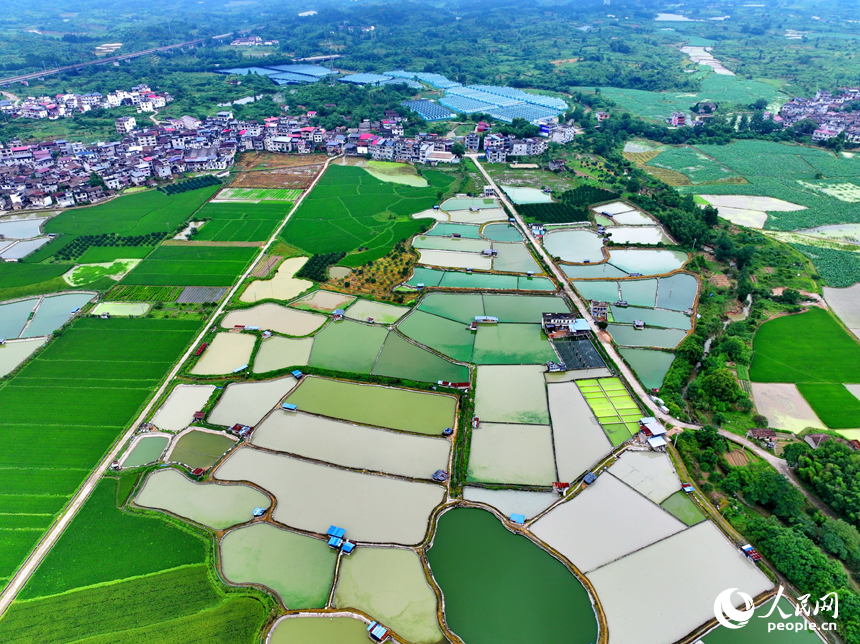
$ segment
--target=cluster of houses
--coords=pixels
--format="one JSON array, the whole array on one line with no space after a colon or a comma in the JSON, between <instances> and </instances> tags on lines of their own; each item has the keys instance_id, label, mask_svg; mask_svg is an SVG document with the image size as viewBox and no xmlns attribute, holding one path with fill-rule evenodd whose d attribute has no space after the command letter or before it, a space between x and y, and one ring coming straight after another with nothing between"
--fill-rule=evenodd
<instances>
[{"instance_id":1,"label":"cluster of houses","mask_svg":"<svg viewBox=\"0 0 860 644\"><path fill-rule=\"evenodd\" d=\"M841 95L834 95L830 92L818 91L813 98L794 98L782 106L779 116L773 118L790 125L806 119L814 120L818 125L812 136L813 141L818 142L826 141L844 132L846 137L846 141L850 143L860 143L860 111L843 111L845 106L856 101L860 101L860 87L843 88Z\"/></svg>"},{"instance_id":2,"label":"cluster of houses","mask_svg":"<svg viewBox=\"0 0 860 644\"><path fill-rule=\"evenodd\" d=\"M82 94L59 94L55 96L29 97L16 104L8 100L0 100L0 111L9 117L20 118L56 120L62 118L68 118L77 113L87 112L93 109L109 109L121 106L135 106L138 112L155 112L174 99L169 94L153 92L145 83L132 87L129 91L117 90L104 95L98 92Z\"/></svg>"},{"instance_id":3,"label":"cluster of houses","mask_svg":"<svg viewBox=\"0 0 860 644\"><path fill-rule=\"evenodd\" d=\"M267 39L265 40L258 36L249 36L245 37L242 37L232 40L230 44L232 46L274 46L279 45L279 40L275 39Z\"/></svg>"},{"instance_id":4,"label":"cluster of houses","mask_svg":"<svg viewBox=\"0 0 860 644\"><path fill-rule=\"evenodd\" d=\"M434 165L458 163L460 159L452 150L461 141L468 150L476 151L483 147L490 162L505 162L508 156L535 156L545 151L549 141L570 141L575 134L573 124L553 125L538 137L521 140L511 135L492 134L486 122L460 140L429 133L406 137L403 131L408 120L392 109L379 121L366 120L351 128L343 126L330 130L310 124L317 112L310 111L297 116L270 117L258 122L236 119L232 111L222 111L202 121L189 116L168 120L156 126L147 120L143 126L132 116L116 118L115 125L118 140L88 144L59 140L25 143L15 139L0 145L0 210L18 210L24 208L66 207L97 202L127 187L153 185L160 181L168 181L186 173L229 170L238 152L249 151L307 154L320 152L332 155L367 156L375 160ZM144 86L136 86L138 95L149 90ZM101 181L91 181L94 173Z\"/></svg>"}]
</instances>

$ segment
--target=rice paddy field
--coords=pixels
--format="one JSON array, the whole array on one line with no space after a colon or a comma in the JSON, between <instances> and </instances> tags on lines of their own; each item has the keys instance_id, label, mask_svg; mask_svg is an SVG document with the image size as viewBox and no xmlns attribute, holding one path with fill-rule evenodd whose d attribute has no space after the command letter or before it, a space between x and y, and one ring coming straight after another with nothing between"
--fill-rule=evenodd
<instances>
[{"instance_id":1,"label":"rice paddy field","mask_svg":"<svg viewBox=\"0 0 860 644\"><path fill-rule=\"evenodd\" d=\"M236 279L246 268L258 251L256 248L242 247L170 246L161 246L134 268L121 282L126 285L179 286L231 286Z\"/></svg>"},{"instance_id":2,"label":"rice paddy field","mask_svg":"<svg viewBox=\"0 0 860 644\"><path fill-rule=\"evenodd\" d=\"M27 530L14 530L11 518L0 531L3 555L0 559L0 578L9 576L40 538L56 514L135 415L198 329L199 322L182 320L119 318L107 320L84 318L78 320L15 376L0 386L0 404L4 411L4 427L16 434L17 440L2 447L1 481L10 501L7 512L40 516Z\"/></svg>"},{"instance_id":3,"label":"rice paddy field","mask_svg":"<svg viewBox=\"0 0 860 644\"><path fill-rule=\"evenodd\" d=\"M195 215L195 221L208 220L194 236L194 241L247 242L261 242L267 240L280 222L287 216L293 206L290 202L268 202L264 203L207 203Z\"/></svg>"},{"instance_id":4,"label":"rice paddy field","mask_svg":"<svg viewBox=\"0 0 860 644\"><path fill-rule=\"evenodd\" d=\"M169 196L157 190L149 190L119 197L95 206L65 210L44 224L45 233L62 233L66 235L99 235L105 233L116 233L122 235L143 235L153 232L162 232L176 228L202 206L217 190L217 185L196 190L192 190Z\"/></svg>"},{"instance_id":5,"label":"rice paddy field","mask_svg":"<svg viewBox=\"0 0 860 644\"><path fill-rule=\"evenodd\" d=\"M443 173L430 171L423 173L432 185L422 188L381 181L361 168L335 165L329 168L282 231L281 236L284 241L309 253L352 252L364 246L367 250L350 255L339 263L346 266L357 266L386 255L397 242L412 236L424 227L424 223L411 217L415 213L431 208L436 202L436 193L447 189L453 179Z\"/></svg>"}]
</instances>

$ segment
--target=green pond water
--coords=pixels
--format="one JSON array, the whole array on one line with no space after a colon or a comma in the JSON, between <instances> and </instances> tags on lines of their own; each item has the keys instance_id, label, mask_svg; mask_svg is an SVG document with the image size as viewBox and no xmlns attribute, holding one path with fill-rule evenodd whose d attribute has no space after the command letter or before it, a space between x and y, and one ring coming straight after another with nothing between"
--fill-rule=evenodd
<instances>
[{"instance_id":1,"label":"green pond water","mask_svg":"<svg viewBox=\"0 0 860 644\"><path fill-rule=\"evenodd\" d=\"M644 275L668 273L681 268L688 258L687 254L680 251L670 250L628 249L626 250L610 250L610 263L619 269L628 273L638 272Z\"/></svg>"},{"instance_id":2,"label":"green pond water","mask_svg":"<svg viewBox=\"0 0 860 644\"><path fill-rule=\"evenodd\" d=\"M580 281L572 281L573 286L585 300L598 300L613 303L619 299L618 288L617 283L613 281L601 282L603 281L592 281L588 282Z\"/></svg>"},{"instance_id":3,"label":"green pond water","mask_svg":"<svg viewBox=\"0 0 860 644\"><path fill-rule=\"evenodd\" d=\"M652 347L674 349L684 339L686 332L682 330L670 329L646 328L638 331L632 326L609 324L607 330L619 346Z\"/></svg>"},{"instance_id":4,"label":"green pond water","mask_svg":"<svg viewBox=\"0 0 860 644\"><path fill-rule=\"evenodd\" d=\"M122 462L122 467L136 467L153 462L160 457L169 440L167 436L146 436L139 439L126 458Z\"/></svg>"},{"instance_id":5,"label":"green pond water","mask_svg":"<svg viewBox=\"0 0 860 644\"><path fill-rule=\"evenodd\" d=\"M562 298L541 296L521 295L484 294L483 298L485 315L497 317L500 322L514 322L537 323L541 322L543 312L569 312L568 308Z\"/></svg>"},{"instance_id":6,"label":"green pond water","mask_svg":"<svg viewBox=\"0 0 860 644\"><path fill-rule=\"evenodd\" d=\"M372 374L434 383L440 380L452 382L464 382L469 380L469 371L467 367L454 364L422 348L412 344L392 331L386 340L382 350L372 370Z\"/></svg>"},{"instance_id":7,"label":"green pond water","mask_svg":"<svg viewBox=\"0 0 860 644\"><path fill-rule=\"evenodd\" d=\"M625 348L620 348L619 353L628 363L644 386L649 389L661 387L663 380L675 357L673 353L645 349Z\"/></svg>"},{"instance_id":8,"label":"green pond water","mask_svg":"<svg viewBox=\"0 0 860 644\"><path fill-rule=\"evenodd\" d=\"M474 342L476 334L468 330L465 323L451 320L419 310L414 312L401 322L398 327L400 332L416 341L437 351L457 361L466 362L471 360Z\"/></svg>"},{"instance_id":9,"label":"green pond water","mask_svg":"<svg viewBox=\"0 0 860 644\"><path fill-rule=\"evenodd\" d=\"M456 271L446 271L418 266L414 268L413 276L405 284L415 287L420 283L427 287L463 288L476 289L511 290L539 290L554 291L555 287L551 280L545 277L535 277L481 273L468 273Z\"/></svg>"},{"instance_id":10,"label":"green pond water","mask_svg":"<svg viewBox=\"0 0 860 644\"><path fill-rule=\"evenodd\" d=\"M552 196L537 188L502 186L503 190L514 204L552 203Z\"/></svg>"},{"instance_id":11,"label":"green pond water","mask_svg":"<svg viewBox=\"0 0 860 644\"><path fill-rule=\"evenodd\" d=\"M493 259L493 270L496 271L526 273L530 271L536 274L544 273L543 272L525 245L521 243L498 243L493 245L498 253L497 257Z\"/></svg>"},{"instance_id":12,"label":"green pond water","mask_svg":"<svg viewBox=\"0 0 860 644\"><path fill-rule=\"evenodd\" d=\"M682 491L678 491L669 497L660 504L664 509L689 526L705 521L705 517L686 492Z\"/></svg>"},{"instance_id":13,"label":"green pond water","mask_svg":"<svg viewBox=\"0 0 860 644\"><path fill-rule=\"evenodd\" d=\"M508 223L488 224L483 229L481 233L485 238L495 241L504 242L518 242L523 241L523 237L519 230L514 226Z\"/></svg>"},{"instance_id":14,"label":"green pond water","mask_svg":"<svg viewBox=\"0 0 860 644\"><path fill-rule=\"evenodd\" d=\"M27 321L31 312L36 304L38 298L34 298L0 306L0 339L12 339L18 337Z\"/></svg>"},{"instance_id":15,"label":"green pond water","mask_svg":"<svg viewBox=\"0 0 860 644\"><path fill-rule=\"evenodd\" d=\"M644 280L621 281L619 284L621 291L621 299L626 300L630 305L635 306L654 307L656 301L657 279L650 279Z\"/></svg>"},{"instance_id":16,"label":"green pond water","mask_svg":"<svg viewBox=\"0 0 860 644\"><path fill-rule=\"evenodd\" d=\"M484 302L483 296L479 293L465 293L461 294L451 293L432 293L423 298L417 309L465 324L470 324L476 316L485 315Z\"/></svg>"},{"instance_id":17,"label":"green pond water","mask_svg":"<svg viewBox=\"0 0 860 644\"><path fill-rule=\"evenodd\" d=\"M603 263L599 264L575 265L560 265L565 274L570 278L574 279L579 278L607 278L626 277L627 273L621 270L609 263Z\"/></svg>"},{"instance_id":18,"label":"green pond water","mask_svg":"<svg viewBox=\"0 0 860 644\"><path fill-rule=\"evenodd\" d=\"M767 614L771 608L774 600L770 599L756 609L756 614L746 625L739 629L728 629L724 627L719 627L701 638L703 644L822 644L821 640L812 631L779 631L775 630L768 632L768 623L796 622L802 619L793 617L795 609L788 601L782 598L779 605L783 612L791 615L789 619L783 620L777 609L769 617L762 620L760 617Z\"/></svg>"},{"instance_id":19,"label":"green pond water","mask_svg":"<svg viewBox=\"0 0 860 644\"><path fill-rule=\"evenodd\" d=\"M271 524L258 522L229 532L221 539L220 546L222 568L226 579L235 583L257 583L274 590L288 609L324 608L330 591L335 567L336 555L324 541L278 528Z\"/></svg>"},{"instance_id":20,"label":"green pond water","mask_svg":"<svg viewBox=\"0 0 860 644\"><path fill-rule=\"evenodd\" d=\"M86 304L94 296L89 293L75 293L44 298L27 328L21 335L22 339L49 335L72 317L71 311Z\"/></svg>"},{"instance_id":21,"label":"green pond water","mask_svg":"<svg viewBox=\"0 0 860 644\"><path fill-rule=\"evenodd\" d=\"M206 468L214 465L227 450L235 444L234 440L225 434L217 434L192 430L179 438L169 456L170 461L182 463L193 469L199 467Z\"/></svg>"},{"instance_id":22,"label":"green pond water","mask_svg":"<svg viewBox=\"0 0 860 644\"><path fill-rule=\"evenodd\" d=\"M476 207L484 209L497 207L495 200L491 198L450 198L441 204L441 209L445 211L467 210L471 207Z\"/></svg>"},{"instance_id":23,"label":"green pond water","mask_svg":"<svg viewBox=\"0 0 860 644\"><path fill-rule=\"evenodd\" d=\"M493 325L481 325L476 335L472 359L476 364L536 364L558 359L548 339L544 334L539 324L497 324Z\"/></svg>"},{"instance_id":24,"label":"green pond water","mask_svg":"<svg viewBox=\"0 0 860 644\"><path fill-rule=\"evenodd\" d=\"M386 338L387 330L381 327L347 320L329 323L315 338L309 361L310 366L340 371L369 374Z\"/></svg>"},{"instance_id":25,"label":"green pond water","mask_svg":"<svg viewBox=\"0 0 860 644\"><path fill-rule=\"evenodd\" d=\"M548 232L544 239L544 247L551 256L560 258L564 261L575 263L582 263L587 260L591 262L601 262L603 258L603 240L594 232L582 230L561 230Z\"/></svg>"},{"instance_id":26,"label":"green pond water","mask_svg":"<svg viewBox=\"0 0 860 644\"><path fill-rule=\"evenodd\" d=\"M367 644L368 639L365 622L349 617L300 617L281 620L277 624L270 637L269 644Z\"/></svg>"},{"instance_id":27,"label":"green pond water","mask_svg":"<svg viewBox=\"0 0 860 644\"><path fill-rule=\"evenodd\" d=\"M412 243L413 248L422 249L448 250L479 253L483 250L492 247L488 241L482 239L456 238L433 236L417 236Z\"/></svg>"},{"instance_id":28,"label":"green pond water","mask_svg":"<svg viewBox=\"0 0 860 644\"><path fill-rule=\"evenodd\" d=\"M683 273L664 278L660 278L657 297L657 307L662 308L683 311L692 307L695 303L698 290L698 281L694 276Z\"/></svg>"},{"instance_id":29,"label":"green pond water","mask_svg":"<svg viewBox=\"0 0 860 644\"><path fill-rule=\"evenodd\" d=\"M433 574L445 597L446 617L449 627L468 644L498 644L504 642L539 642L543 644L590 644L597 641L597 621L586 591L576 578L558 561L524 537L509 533L491 513L481 510L460 508L448 512L440 517L433 545L427 555Z\"/></svg>"},{"instance_id":30,"label":"green pond water","mask_svg":"<svg viewBox=\"0 0 860 644\"><path fill-rule=\"evenodd\" d=\"M463 224L444 222L439 222L429 231L424 235L433 236L450 236L454 234L459 234L462 238L471 239L481 239L480 227L475 225Z\"/></svg>"},{"instance_id":31,"label":"green pond water","mask_svg":"<svg viewBox=\"0 0 860 644\"><path fill-rule=\"evenodd\" d=\"M308 377L286 398L289 403L296 404L301 411L318 414L365 424L437 436L444 428L453 426L456 404L456 400L452 397L385 387L367 385L313 377Z\"/></svg>"},{"instance_id":32,"label":"green pond water","mask_svg":"<svg viewBox=\"0 0 860 644\"><path fill-rule=\"evenodd\" d=\"M634 320L641 320L649 327L655 326L656 327L671 328L689 330L691 327L691 318L678 311L632 307L625 308L612 306L611 309L613 318L616 323L628 324L632 324Z\"/></svg>"}]
</instances>

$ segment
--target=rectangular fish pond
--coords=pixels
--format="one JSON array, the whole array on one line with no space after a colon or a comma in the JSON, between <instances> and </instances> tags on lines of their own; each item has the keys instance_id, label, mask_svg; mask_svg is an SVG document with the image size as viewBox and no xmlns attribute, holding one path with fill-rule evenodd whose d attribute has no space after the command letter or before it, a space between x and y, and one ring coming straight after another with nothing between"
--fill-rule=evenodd
<instances>
[{"instance_id":1,"label":"rectangular fish pond","mask_svg":"<svg viewBox=\"0 0 860 644\"><path fill-rule=\"evenodd\" d=\"M178 436L173 443L173 447L164 461L183 464L190 469L211 467L229 450L237 443L236 439L226 434L207 430L192 429Z\"/></svg>"},{"instance_id":2,"label":"rectangular fish pond","mask_svg":"<svg viewBox=\"0 0 860 644\"><path fill-rule=\"evenodd\" d=\"M416 266L412 276L405 284L412 287L422 284L426 287L459 288L497 290L529 290L552 291L556 290L554 284L549 278L540 276L531 276L502 275L482 273L469 273L457 271L448 271Z\"/></svg>"},{"instance_id":3,"label":"rectangular fish pond","mask_svg":"<svg viewBox=\"0 0 860 644\"><path fill-rule=\"evenodd\" d=\"M454 427L457 401L454 397L408 390L307 376L288 397L287 402L298 405L299 410L364 424L430 435L438 435L447 427Z\"/></svg>"},{"instance_id":4,"label":"rectangular fish pond","mask_svg":"<svg viewBox=\"0 0 860 644\"><path fill-rule=\"evenodd\" d=\"M126 452L120 460L120 465L125 468L131 468L140 466L155 462L159 459L169 443L170 437L165 435L151 435L144 435L134 438Z\"/></svg>"}]
</instances>

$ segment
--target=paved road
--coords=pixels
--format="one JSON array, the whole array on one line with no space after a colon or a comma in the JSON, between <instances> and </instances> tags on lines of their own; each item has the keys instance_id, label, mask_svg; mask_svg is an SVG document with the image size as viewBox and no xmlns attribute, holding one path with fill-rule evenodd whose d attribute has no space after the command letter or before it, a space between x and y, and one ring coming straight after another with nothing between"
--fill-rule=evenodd
<instances>
[{"instance_id":1,"label":"paved road","mask_svg":"<svg viewBox=\"0 0 860 644\"><path fill-rule=\"evenodd\" d=\"M112 450L89 476L67 507L25 562L12 578L0 595L0 617L6 611L20 591L89 497L99 481L119 454L122 448L135 432L137 428L146 418L171 381L175 378L180 368L204 339L212 322L221 314L240 286L248 277L268 250L290 218L323 175L329 163L339 157L333 157L327 160L322 170L296 202L295 206L281 224L274 232L254 261L232 288L208 320L204 328L185 353L177 362L154 396L120 440L116 442Z\"/></svg>"},{"instance_id":2,"label":"paved road","mask_svg":"<svg viewBox=\"0 0 860 644\"><path fill-rule=\"evenodd\" d=\"M668 424L683 428L698 429L701 425L686 423L660 411L650 399L649 395L609 341L604 338L597 327L590 313L589 309L573 290L566 275L558 268L552 259L538 242L513 205L499 188L477 159L477 155L469 155L495 193L513 215L522 229L532 247L538 252L561 285L564 292L577 308L581 316L588 321L596 338L600 341L604 349L615 362L619 370L653 415Z\"/></svg>"}]
</instances>

